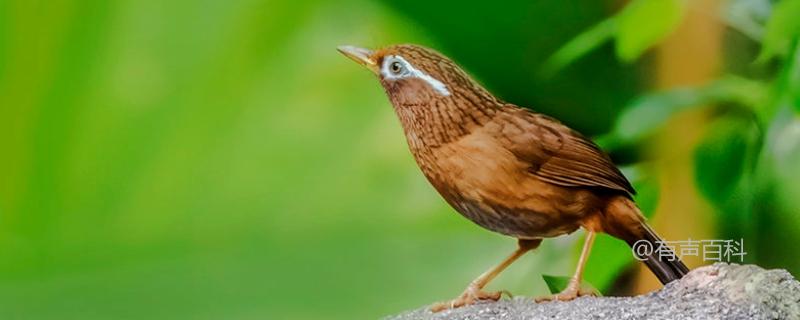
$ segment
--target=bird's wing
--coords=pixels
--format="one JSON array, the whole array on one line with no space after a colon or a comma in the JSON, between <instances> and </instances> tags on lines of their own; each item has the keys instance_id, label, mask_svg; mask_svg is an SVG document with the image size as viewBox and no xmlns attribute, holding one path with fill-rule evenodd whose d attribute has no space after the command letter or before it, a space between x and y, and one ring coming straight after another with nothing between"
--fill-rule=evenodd
<instances>
[{"instance_id":1,"label":"bird's wing","mask_svg":"<svg viewBox=\"0 0 800 320\"><path fill-rule=\"evenodd\" d=\"M606 153L590 140L556 120L541 114L537 114L524 110L525 117L534 124L531 131L533 142L529 146L512 150L520 159L530 164L529 172L544 181L558 185L570 187L597 187L620 191L632 196L636 193L630 183L613 163Z\"/></svg>"}]
</instances>

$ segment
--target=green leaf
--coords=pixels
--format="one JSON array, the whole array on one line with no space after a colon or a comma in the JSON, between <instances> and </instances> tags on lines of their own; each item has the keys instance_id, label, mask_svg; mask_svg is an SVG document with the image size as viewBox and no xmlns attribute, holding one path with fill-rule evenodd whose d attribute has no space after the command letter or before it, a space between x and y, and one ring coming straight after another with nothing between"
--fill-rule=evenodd
<instances>
[{"instance_id":1,"label":"green leaf","mask_svg":"<svg viewBox=\"0 0 800 320\"><path fill-rule=\"evenodd\" d=\"M791 54L791 62L786 67L786 86L788 87L787 94L791 94L790 100L790 104L794 107L794 111L798 114L800 114L800 39L796 39L792 45Z\"/></svg>"},{"instance_id":2,"label":"green leaf","mask_svg":"<svg viewBox=\"0 0 800 320\"><path fill-rule=\"evenodd\" d=\"M755 63L764 63L777 56L782 57L786 56L790 48L792 41L800 36L800 5L800 0L783 0L774 6L772 15L767 23L761 51Z\"/></svg>"},{"instance_id":3,"label":"green leaf","mask_svg":"<svg viewBox=\"0 0 800 320\"><path fill-rule=\"evenodd\" d=\"M559 293L567 287L571 279L570 277L560 276L546 275L542 275L543 280L545 281L551 294L555 294ZM592 285L585 281L581 283L581 289L593 291L599 296L600 292Z\"/></svg>"},{"instance_id":4,"label":"green leaf","mask_svg":"<svg viewBox=\"0 0 800 320\"><path fill-rule=\"evenodd\" d=\"M644 95L634 100L619 116L614 126L613 135L621 141L614 141L620 143L635 141L641 139L659 128L673 115L689 108L699 106L706 106L717 103L731 103L745 107L757 113L757 109L763 105L767 95L768 89L763 83L735 76L726 76L705 86L697 87L681 88Z\"/></svg>"},{"instance_id":5,"label":"green leaf","mask_svg":"<svg viewBox=\"0 0 800 320\"><path fill-rule=\"evenodd\" d=\"M681 2L677 0L633 0L618 15L618 27L616 35L616 54L622 60L628 62L634 61L646 50L660 41L674 31L681 21L683 10Z\"/></svg>"},{"instance_id":6,"label":"green leaf","mask_svg":"<svg viewBox=\"0 0 800 320\"><path fill-rule=\"evenodd\" d=\"M695 163L695 177L697 185L701 192L714 202L723 203L730 197L745 169L745 162L749 141L748 137L749 129L749 124L741 120L737 120L727 117L714 122L709 129L708 134L699 145L695 151L694 157Z\"/></svg>"},{"instance_id":7,"label":"green leaf","mask_svg":"<svg viewBox=\"0 0 800 320\"><path fill-rule=\"evenodd\" d=\"M615 18L613 17L604 20L575 37L560 48L544 62L540 73L540 77L547 78L551 77L559 71L573 63L581 57L586 55L613 37L616 30L616 25Z\"/></svg>"},{"instance_id":8,"label":"green leaf","mask_svg":"<svg viewBox=\"0 0 800 320\"><path fill-rule=\"evenodd\" d=\"M562 276L544 275L543 273L542 277L546 284L551 294L556 294L560 292L566 288L571 278L569 277Z\"/></svg>"},{"instance_id":9,"label":"green leaf","mask_svg":"<svg viewBox=\"0 0 800 320\"><path fill-rule=\"evenodd\" d=\"M763 39L765 28L763 21L767 21L767 16L772 6L768 1L732 1L723 6L721 15L722 21L726 23L728 27L738 32L756 42L761 43Z\"/></svg>"},{"instance_id":10,"label":"green leaf","mask_svg":"<svg viewBox=\"0 0 800 320\"><path fill-rule=\"evenodd\" d=\"M580 34L568 42L547 59L543 65L540 76L550 77L557 72L598 47L606 41L616 36L616 54L622 60L628 62L635 60L646 50L674 31L680 22L683 10L680 0L637 0L630 3L618 14L601 22Z\"/></svg>"},{"instance_id":11,"label":"green leaf","mask_svg":"<svg viewBox=\"0 0 800 320\"><path fill-rule=\"evenodd\" d=\"M717 228L721 235L733 237L747 237L752 235L753 226L749 224L753 217L756 171L756 165L759 153L763 145L763 134L759 129L753 117L742 114L728 114L713 122L707 130L706 135L696 148L694 152L694 170L695 184L702 195L706 197L716 210L719 216Z\"/></svg>"},{"instance_id":12,"label":"green leaf","mask_svg":"<svg viewBox=\"0 0 800 320\"><path fill-rule=\"evenodd\" d=\"M637 99L621 113L616 122L614 130L617 135L624 140L637 140L656 130L673 115L692 106L696 105L702 102L701 96L697 88L680 88L662 92L645 95Z\"/></svg>"}]
</instances>

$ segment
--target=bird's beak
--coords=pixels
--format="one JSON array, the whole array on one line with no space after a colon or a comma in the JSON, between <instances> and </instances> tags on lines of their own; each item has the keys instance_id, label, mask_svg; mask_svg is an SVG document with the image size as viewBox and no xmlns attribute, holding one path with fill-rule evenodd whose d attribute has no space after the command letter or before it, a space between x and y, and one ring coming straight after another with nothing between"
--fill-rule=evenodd
<instances>
[{"instance_id":1,"label":"bird's beak","mask_svg":"<svg viewBox=\"0 0 800 320\"><path fill-rule=\"evenodd\" d=\"M372 59L373 51L368 49L347 45L343 46L339 46L337 50L349 58L366 67L375 74L379 74L379 68L376 61Z\"/></svg>"}]
</instances>

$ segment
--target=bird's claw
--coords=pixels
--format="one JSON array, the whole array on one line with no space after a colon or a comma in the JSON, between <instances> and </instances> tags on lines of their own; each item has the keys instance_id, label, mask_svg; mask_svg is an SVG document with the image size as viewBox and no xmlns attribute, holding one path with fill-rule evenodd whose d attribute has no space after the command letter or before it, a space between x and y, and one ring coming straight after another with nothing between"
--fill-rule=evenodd
<instances>
[{"instance_id":1,"label":"bird's claw","mask_svg":"<svg viewBox=\"0 0 800 320\"><path fill-rule=\"evenodd\" d=\"M503 293L510 295L511 294L507 291L487 292L470 286L458 297L452 300L435 304L429 309L433 312L437 312L449 309L453 309L472 304L479 300L488 300L495 301L499 300Z\"/></svg>"},{"instance_id":2,"label":"bird's claw","mask_svg":"<svg viewBox=\"0 0 800 320\"><path fill-rule=\"evenodd\" d=\"M544 296L535 298L536 303L542 302L559 301L570 301L582 296L598 296L598 293L594 290L590 290L582 289L579 283L570 281L569 285L563 290L557 294Z\"/></svg>"}]
</instances>

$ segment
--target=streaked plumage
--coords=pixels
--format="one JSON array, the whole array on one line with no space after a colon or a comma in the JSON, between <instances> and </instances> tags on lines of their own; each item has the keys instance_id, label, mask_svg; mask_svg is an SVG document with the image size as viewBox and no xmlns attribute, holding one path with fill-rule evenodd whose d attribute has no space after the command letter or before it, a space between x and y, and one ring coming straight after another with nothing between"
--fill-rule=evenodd
<instances>
[{"instance_id":1,"label":"streaked plumage","mask_svg":"<svg viewBox=\"0 0 800 320\"><path fill-rule=\"evenodd\" d=\"M487 229L520 239L520 249L502 264L476 279L463 295L451 302L450 307L471 303L475 299L496 297L479 291L486 283L521 254L537 246L541 239L570 233L581 227L588 231L587 242L574 280L578 282L595 232L605 232L631 243L643 239L654 241L659 239L647 225L632 199L635 192L630 183L606 155L590 140L554 119L500 100L474 81L452 61L435 51L415 45L397 45L374 51L350 47L339 48L349 57L366 66L378 75L402 125L412 154L427 179L454 209L470 220ZM663 283L680 277L687 271L681 262L662 261L647 255L646 262ZM581 293L574 283L561 298L569 299Z\"/></svg>"}]
</instances>

